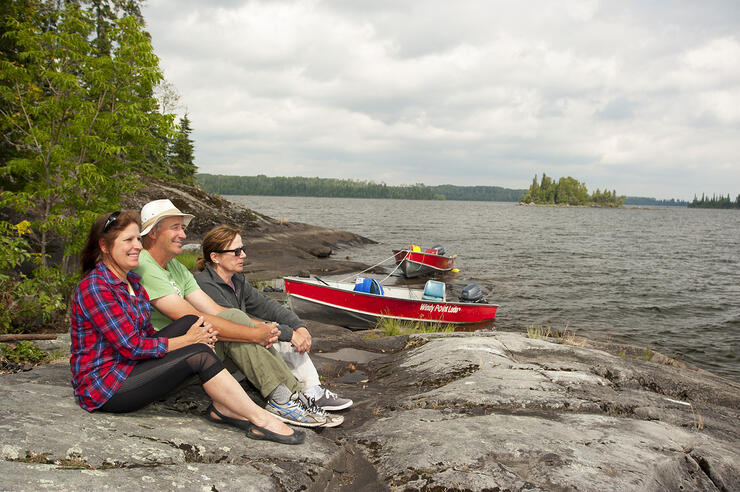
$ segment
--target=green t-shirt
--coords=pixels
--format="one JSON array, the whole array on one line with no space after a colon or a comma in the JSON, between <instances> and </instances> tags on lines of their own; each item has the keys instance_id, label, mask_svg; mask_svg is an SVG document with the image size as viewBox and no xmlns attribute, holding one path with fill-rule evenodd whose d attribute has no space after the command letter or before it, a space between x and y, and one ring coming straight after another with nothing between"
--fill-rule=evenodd
<instances>
[{"instance_id":1,"label":"green t-shirt","mask_svg":"<svg viewBox=\"0 0 740 492\"><path fill-rule=\"evenodd\" d=\"M154 260L147 250L142 250L139 257L139 266L134 269L135 273L141 276L141 282L151 301L175 293L183 298L189 294L199 289L192 273L181 263L174 258L163 268ZM173 321L160 312L152 304L151 315L151 323L156 330L162 329Z\"/></svg>"}]
</instances>

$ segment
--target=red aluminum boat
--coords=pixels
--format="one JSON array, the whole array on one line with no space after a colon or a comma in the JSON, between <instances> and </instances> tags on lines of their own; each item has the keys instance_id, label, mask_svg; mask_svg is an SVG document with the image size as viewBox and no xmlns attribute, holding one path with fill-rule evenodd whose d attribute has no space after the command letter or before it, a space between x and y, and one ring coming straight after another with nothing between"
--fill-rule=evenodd
<instances>
[{"instance_id":1,"label":"red aluminum boat","mask_svg":"<svg viewBox=\"0 0 740 492\"><path fill-rule=\"evenodd\" d=\"M425 290L398 286L380 286L375 282L382 293L362 292L356 290L357 283L328 281L318 278L285 277L284 282L290 305L299 315L306 318L347 327L351 329L365 329L375 326L382 317L405 321L451 324L468 324L491 325L494 320L498 306L480 302L450 302L445 299L445 288L442 282L428 281ZM429 292L430 283L438 292Z\"/></svg>"},{"instance_id":2,"label":"red aluminum boat","mask_svg":"<svg viewBox=\"0 0 740 492\"><path fill-rule=\"evenodd\" d=\"M413 249L399 250L393 250L396 263L401 265L399 267L407 278L411 278L436 275L451 271L454 267L454 262L456 255L450 256L446 256L435 249L428 249L423 252L418 247Z\"/></svg>"}]
</instances>

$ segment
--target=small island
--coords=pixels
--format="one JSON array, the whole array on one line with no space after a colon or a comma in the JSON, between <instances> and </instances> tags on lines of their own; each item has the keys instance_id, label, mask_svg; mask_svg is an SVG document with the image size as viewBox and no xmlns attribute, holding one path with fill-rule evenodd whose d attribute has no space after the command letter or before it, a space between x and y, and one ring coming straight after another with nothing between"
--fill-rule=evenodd
<instances>
[{"instance_id":1,"label":"small island","mask_svg":"<svg viewBox=\"0 0 740 492\"><path fill-rule=\"evenodd\" d=\"M541 180L538 184L536 174L529 189L522 195L520 203L525 204L570 206L595 207L604 207L613 208L622 206L627 196L617 196L616 191L603 190L598 189L589 195L586 185L571 177L563 177L556 181L543 173Z\"/></svg>"}]
</instances>

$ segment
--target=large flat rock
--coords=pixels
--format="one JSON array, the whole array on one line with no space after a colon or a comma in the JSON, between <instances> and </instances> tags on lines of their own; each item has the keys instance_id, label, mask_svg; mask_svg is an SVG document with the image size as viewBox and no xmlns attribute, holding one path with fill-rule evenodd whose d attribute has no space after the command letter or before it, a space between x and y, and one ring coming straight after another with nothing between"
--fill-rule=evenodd
<instances>
[{"instance_id":1,"label":"large flat rock","mask_svg":"<svg viewBox=\"0 0 740 492\"><path fill-rule=\"evenodd\" d=\"M738 385L710 375L613 356L603 352L524 338L520 335L500 333L492 336L434 338L419 348L401 353L392 364L380 368L378 375L385 385L415 387L406 397L355 434L384 483L401 488L419 489L432 486L453 490L734 490L740 483L740 447L738 443Z\"/></svg>"},{"instance_id":2,"label":"large flat rock","mask_svg":"<svg viewBox=\"0 0 740 492\"><path fill-rule=\"evenodd\" d=\"M327 475L325 465L343 451L330 439L308 430L305 445L289 446L248 439L244 433L234 428L211 423L202 417L207 399L204 393L188 388L181 399L174 398L128 414L87 413L76 404L71 390L69 365L56 363L26 372L0 377L0 398L3 402L0 414L0 453L3 472L0 487L4 490L38 490L45 487L57 490L96 490L104 487L136 489L151 483L174 489L181 485L190 490L246 490L294 490L312 484L312 476Z\"/></svg>"},{"instance_id":3,"label":"large flat rock","mask_svg":"<svg viewBox=\"0 0 740 492\"><path fill-rule=\"evenodd\" d=\"M23 373L0 376L0 490L87 490L148 488L198 490L735 490L740 482L740 385L705 372L612 355L603 351L529 339L513 332L414 336L407 340L406 348L355 366L364 378L349 378L341 363L317 355L317 364L329 385L356 401L343 427L307 432L307 443L296 447L250 440L237 430L209 423L201 416L209 401L197 385L138 412L122 415L86 413L73 402L68 365L58 362ZM313 336L322 345L320 327ZM340 335L331 328L332 341Z\"/></svg>"}]
</instances>

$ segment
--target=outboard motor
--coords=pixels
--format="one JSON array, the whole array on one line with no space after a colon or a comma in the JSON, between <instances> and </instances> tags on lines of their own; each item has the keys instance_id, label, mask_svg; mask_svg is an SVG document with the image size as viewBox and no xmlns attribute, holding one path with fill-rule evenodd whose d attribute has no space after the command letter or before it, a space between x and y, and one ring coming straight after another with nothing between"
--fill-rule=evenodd
<instances>
[{"instance_id":1,"label":"outboard motor","mask_svg":"<svg viewBox=\"0 0 740 492\"><path fill-rule=\"evenodd\" d=\"M481 287L477 284L468 284L463 288L459 297L461 302L476 303L487 303L487 301L484 297Z\"/></svg>"},{"instance_id":2,"label":"outboard motor","mask_svg":"<svg viewBox=\"0 0 740 492\"><path fill-rule=\"evenodd\" d=\"M437 254L441 256L445 256L446 252L444 246L440 245L436 245L431 248L437 250Z\"/></svg>"}]
</instances>

